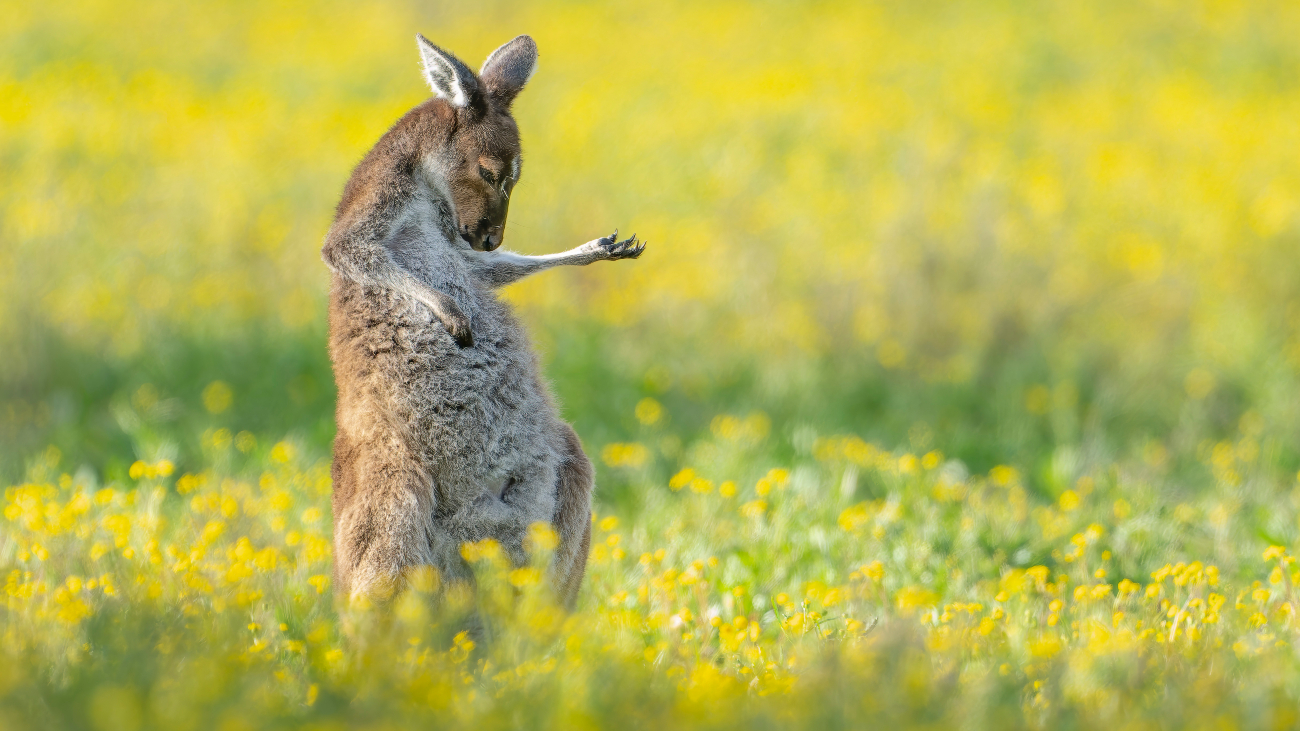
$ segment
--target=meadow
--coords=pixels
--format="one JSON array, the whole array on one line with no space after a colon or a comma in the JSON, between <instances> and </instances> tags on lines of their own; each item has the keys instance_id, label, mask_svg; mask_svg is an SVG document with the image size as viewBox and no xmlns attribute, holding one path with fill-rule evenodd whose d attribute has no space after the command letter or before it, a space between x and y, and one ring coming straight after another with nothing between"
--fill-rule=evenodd
<instances>
[{"instance_id":1,"label":"meadow","mask_svg":"<svg viewBox=\"0 0 1300 731\"><path fill-rule=\"evenodd\" d=\"M683 3L248 3L0 3L0 483L5 487L0 532L0 729L686 728L1293 728L1300 724L1300 565L1300 46L1300 7L1282 2ZM579 608L567 615L551 603L541 575L554 536L537 525L532 566L507 567L491 543L461 548L479 578L473 591L421 573L387 611L337 604L330 585L329 452L334 391L324 344L327 274L318 250L349 169L401 112L425 98L413 36L418 30L474 65L501 42L526 31L541 47L539 70L515 105L526 156L505 245L529 253L557 252L620 227L652 242L641 260L538 275L505 291L531 330L557 397L598 467L594 549Z\"/></svg>"}]
</instances>

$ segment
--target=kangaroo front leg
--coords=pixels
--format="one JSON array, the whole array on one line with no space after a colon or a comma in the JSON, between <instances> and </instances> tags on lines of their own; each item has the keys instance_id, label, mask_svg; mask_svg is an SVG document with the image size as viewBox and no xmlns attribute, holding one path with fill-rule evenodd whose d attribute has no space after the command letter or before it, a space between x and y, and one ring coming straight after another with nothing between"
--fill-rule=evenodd
<instances>
[{"instance_id":1,"label":"kangaroo front leg","mask_svg":"<svg viewBox=\"0 0 1300 731\"><path fill-rule=\"evenodd\" d=\"M533 273L558 266L584 266L600 260L636 259L645 249L645 242L638 242L635 234L621 242L617 240L617 229L612 235L588 242L566 252L539 256L529 256L502 250L489 253L472 255L472 265L480 276L491 285L497 287L512 283Z\"/></svg>"},{"instance_id":2,"label":"kangaroo front leg","mask_svg":"<svg viewBox=\"0 0 1300 731\"><path fill-rule=\"evenodd\" d=\"M617 241L618 233L617 228L610 236L597 239L578 247L573 251L580 251L590 259L586 263L603 260L634 259L639 257L646 247L646 241L638 242L636 233L621 242Z\"/></svg>"},{"instance_id":3,"label":"kangaroo front leg","mask_svg":"<svg viewBox=\"0 0 1300 731\"><path fill-rule=\"evenodd\" d=\"M460 347L469 347L473 345L473 339L470 321L453 299L441 291L426 287L422 287L417 292L416 296L419 301L429 307L433 314L444 326Z\"/></svg>"},{"instance_id":4,"label":"kangaroo front leg","mask_svg":"<svg viewBox=\"0 0 1300 731\"><path fill-rule=\"evenodd\" d=\"M420 280L395 260L390 249L393 237L389 233L397 212L409 204L409 200L397 196L390 200L385 200L359 212L351 211L341 214L329 231L321 251L323 260L333 272L363 286L379 286L404 294L427 306L462 348L473 344L470 321L451 297Z\"/></svg>"}]
</instances>

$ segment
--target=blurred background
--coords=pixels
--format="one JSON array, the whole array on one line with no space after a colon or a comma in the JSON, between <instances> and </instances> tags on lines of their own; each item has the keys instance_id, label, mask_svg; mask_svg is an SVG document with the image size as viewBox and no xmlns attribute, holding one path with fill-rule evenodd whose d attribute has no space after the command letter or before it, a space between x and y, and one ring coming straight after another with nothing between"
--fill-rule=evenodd
<instances>
[{"instance_id":1,"label":"blurred background","mask_svg":"<svg viewBox=\"0 0 1300 731\"><path fill-rule=\"evenodd\" d=\"M205 429L292 438L323 458L333 434L333 384L324 342L327 275L318 250L349 170L402 112L426 98L413 35L419 30L476 68L497 45L525 32L541 47L540 68L515 106L527 157L505 244L527 254L560 251L618 228L652 242L641 261L545 273L506 290L530 327L557 395L591 451L637 438L670 459L695 433L738 425L774 434L790 450L825 434L852 432L890 447L942 449L979 471L1003 462L1024 468L1032 489L1049 491L1053 463L1126 459L1188 491L1212 477L1192 468L1218 439L1253 439L1276 465L1296 469L1300 407L1300 5L1284 2L547 2L244 2L167 3L79 1L3 4L0 57L0 479L18 480L29 457L53 444L69 463L120 476L134 459L196 461ZM605 500L619 499L618 475L602 476Z\"/></svg>"}]
</instances>

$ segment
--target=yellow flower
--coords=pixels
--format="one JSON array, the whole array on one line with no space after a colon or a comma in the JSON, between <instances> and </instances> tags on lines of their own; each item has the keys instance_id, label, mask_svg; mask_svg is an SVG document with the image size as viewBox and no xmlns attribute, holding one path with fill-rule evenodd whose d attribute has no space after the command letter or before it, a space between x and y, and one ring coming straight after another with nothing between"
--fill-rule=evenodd
<instances>
[{"instance_id":1,"label":"yellow flower","mask_svg":"<svg viewBox=\"0 0 1300 731\"><path fill-rule=\"evenodd\" d=\"M706 494L712 491L713 487L712 481L697 477L691 481L689 486L692 491L698 494Z\"/></svg>"},{"instance_id":2,"label":"yellow flower","mask_svg":"<svg viewBox=\"0 0 1300 731\"><path fill-rule=\"evenodd\" d=\"M243 453L249 453L256 447L257 441L255 436L247 431L241 431L235 437L234 442L237 450Z\"/></svg>"},{"instance_id":3,"label":"yellow flower","mask_svg":"<svg viewBox=\"0 0 1300 731\"><path fill-rule=\"evenodd\" d=\"M220 380L209 383L203 390L202 395L203 404L208 413L219 414L229 409L233 399L233 392L229 385Z\"/></svg>"},{"instance_id":4,"label":"yellow flower","mask_svg":"<svg viewBox=\"0 0 1300 731\"><path fill-rule=\"evenodd\" d=\"M843 530L851 532L856 530L867 524L871 519L870 506L867 502L862 502L843 510L840 514L837 521L839 527Z\"/></svg>"},{"instance_id":5,"label":"yellow flower","mask_svg":"<svg viewBox=\"0 0 1300 731\"><path fill-rule=\"evenodd\" d=\"M1121 498L1116 500L1113 505L1113 512L1116 518L1122 520L1128 517L1131 513L1131 506L1129 502Z\"/></svg>"},{"instance_id":6,"label":"yellow flower","mask_svg":"<svg viewBox=\"0 0 1300 731\"><path fill-rule=\"evenodd\" d=\"M861 571L863 575L878 583L883 580L885 572L882 562L877 560L862 567Z\"/></svg>"},{"instance_id":7,"label":"yellow flower","mask_svg":"<svg viewBox=\"0 0 1300 731\"><path fill-rule=\"evenodd\" d=\"M637 468L646 464L650 455L648 449L639 443L612 443L602 448L602 460L608 466L618 468Z\"/></svg>"},{"instance_id":8,"label":"yellow flower","mask_svg":"<svg viewBox=\"0 0 1300 731\"><path fill-rule=\"evenodd\" d=\"M541 571L534 567L522 567L511 571L508 575L508 579L510 584L516 587L521 587L533 586L539 584L541 579Z\"/></svg>"},{"instance_id":9,"label":"yellow flower","mask_svg":"<svg viewBox=\"0 0 1300 731\"><path fill-rule=\"evenodd\" d=\"M295 452L293 445L282 440L273 446L270 456L271 460L279 464L286 464L293 459Z\"/></svg>"},{"instance_id":10,"label":"yellow flower","mask_svg":"<svg viewBox=\"0 0 1300 731\"><path fill-rule=\"evenodd\" d=\"M897 466L898 472L905 475L915 473L920 462L915 455L908 453L899 457Z\"/></svg>"},{"instance_id":11,"label":"yellow flower","mask_svg":"<svg viewBox=\"0 0 1300 731\"><path fill-rule=\"evenodd\" d=\"M990 480L996 485L1004 487L1011 485L1019 480L1019 473L1015 468L1004 465L994 466L989 475Z\"/></svg>"},{"instance_id":12,"label":"yellow flower","mask_svg":"<svg viewBox=\"0 0 1300 731\"><path fill-rule=\"evenodd\" d=\"M681 470L672 477L669 482L670 489L674 491L678 491L685 487L695 478L696 474L692 468L687 467Z\"/></svg>"},{"instance_id":13,"label":"yellow flower","mask_svg":"<svg viewBox=\"0 0 1300 731\"><path fill-rule=\"evenodd\" d=\"M1073 490L1066 489L1061 495L1058 501L1061 509L1067 512L1075 510L1080 506L1080 496Z\"/></svg>"},{"instance_id":14,"label":"yellow flower","mask_svg":"<svg viewBox=\"0 0 1300 731\"><path fill-rule=\"evenodd\" d=\"M658 422L662 416L663 410L661 404L652 398L647 397L640 400L635 407L635 415L638 421L644 425L652 425Z\"/></svg>"},{"instance_id":15,"label":"yellow flower","mask_svg":"<svg viewBox=\"0 0 1300 731\"><path fill-rule=\"evenodd\" d=\"M928 589L917 586L908 586L899 590L895 597L895 602L900 610L908 612L933 606L938 599L938 595Z\"/></svg>"},{"instance_id":16,"label":"yellow flower","mask_svg":"<svg viewBox=\"0 0 1300 731\"><path fill-rule=\"evenodd\" d=\"M1061 641L1054 635L1043 635L1030 643L1029 648L1031 656L1037 658L1051 658L1060 652L1063 648Z\"/></svg>"},{"instance_id":17,"label":"yellow flower","mask_svg":"<svg viewBox=\"0 0 1300 731\"><path fill-rule=\"evenodd\" d=\"M559 536L551 525L545 522L533 522L529 527L526 539L526 546L530 550L542 550L549 551L553 550L558 546Z\"/></svg>"},{"instance_id":18,"label":"yellow flower","mask_svg":"<svg viewBox=\"0 0 1300 731\"><path fill-rule=\"evenodd\" d=\"M503 552L498 542L489 538L476 542L467 542L462 544L460 548L461 556L467 561L471 563L482 561L496 562L503 558Z\"/></svg>"}]
</instances>

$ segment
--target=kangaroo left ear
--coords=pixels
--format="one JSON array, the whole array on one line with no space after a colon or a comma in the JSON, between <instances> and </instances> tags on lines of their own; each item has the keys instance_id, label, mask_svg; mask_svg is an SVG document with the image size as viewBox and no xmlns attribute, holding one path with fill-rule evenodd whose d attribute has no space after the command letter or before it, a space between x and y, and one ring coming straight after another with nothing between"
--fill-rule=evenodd
<instances>
[{"instance_id":1,"label":"kangaroo left ear","mask_svg":"<svg viewBox=\"0 0 1300 731\"><path fill-rule=\"evenodd\" d=\"M491 97L496 106L504 109L509 108L513 100L535 71L538 53L536 45L532 38L526 35L520 35L497 49L489 55L480 71L479 76L487 94Z\"/></svg>"},{"instance_id":2,"label":"kangaroo left ear","mask_svg":"<svg viewBox=\"0 0 1300 731\"><path fill-rule=\"evenodd\" d=\"M446 98L453 106L463 108L469 106L479 93L479 83L472 71L461 61L453 55L439 48L421 34L417 34L417 42L423 63L424 76L437 97Z\"/></svg>"}]
</instances>

